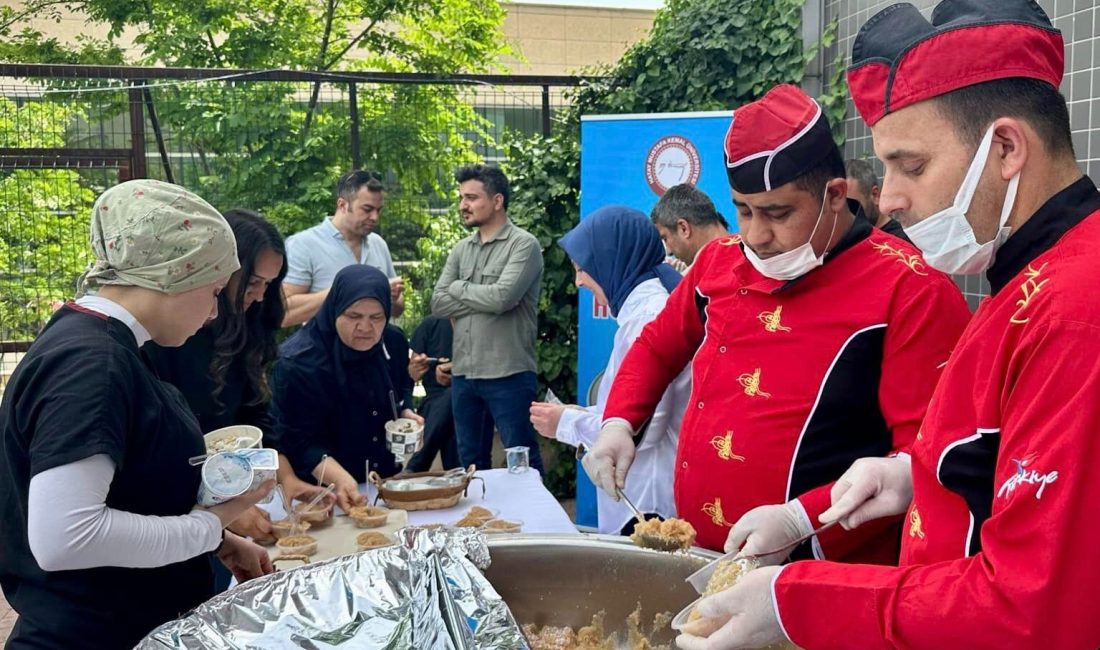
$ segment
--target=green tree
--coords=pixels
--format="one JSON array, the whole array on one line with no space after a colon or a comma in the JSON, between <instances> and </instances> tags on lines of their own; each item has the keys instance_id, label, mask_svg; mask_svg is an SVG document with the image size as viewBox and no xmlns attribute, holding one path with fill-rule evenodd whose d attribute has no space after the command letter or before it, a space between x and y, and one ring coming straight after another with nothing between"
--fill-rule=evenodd
<instances>
[{"instance_id":1,"label":"green tree","mask_svg":"<svg viewBox=\"0 0 1100 650\"><path fill-rule=\"evenodd\" d=\"M214 82L184 83L150 90L170 148L185 155L174 159L174 177L220 207L244 206L266 213L286 235L308 227L333 210L335 179L351 166L347 85L339 80L338 72L364 70L445 74L493 71L500 56L511 51L502 34L503 9L496 0L146 0L86 0L71 2L29 0L19 9L0 7L0 54L9 60L40 62L122 62L123 34L132 35L138 52L127 63L170 66L308 70L334 73L333 83ZM455 166L475 159L475 146L490 140L486 125L456 86L443 84L358 84L362 166L383 173L390 189L382 229L402 235L388 240L397 259L410 259L416 255L416 243L431 223L430 209L452 193L450 174ZM104 40L84 38L73 44L61 44L26 26L33 19L58 19L63 11L77 11L110 28ZM90 96L56 96L54 101L80 106L90 121L107 122L127 109L124 93L100 93ZM431 278L429 273L413 273L414 287L422 292ZM52 88L73 88L73 81L53 81ZM158 165L149 164L150 175L163 175Z\"/></svg>"},{"instance_id":2,"label":"green tree","mask_svg":"<svg viewBox=\"0 0 1100 650\"><path fill-rule=\"evenodd\" d=\"M33 337L52 310L50 303L72 297L75 280L91 259L88 244L88 217L94 195L75 171L26 169L0 175L0 284L0 340L26 340ZM21 106L0 96L0 147L51 147L63 144L67 125L80 115L60 105L44 103L27 103Z\"/></svg>"}]
</instances>

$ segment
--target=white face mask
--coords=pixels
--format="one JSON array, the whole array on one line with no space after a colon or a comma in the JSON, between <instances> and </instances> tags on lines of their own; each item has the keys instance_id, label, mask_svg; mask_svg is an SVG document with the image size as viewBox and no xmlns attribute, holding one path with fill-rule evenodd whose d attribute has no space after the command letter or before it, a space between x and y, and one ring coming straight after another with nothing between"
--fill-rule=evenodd
<instances>
[{"instance_id":1,"label":"white face mask","mask_svg":"<svg viewBox=\"0 0 1100 650\"><path fill-rule=\"evenodd\" d=\"M976 274L984 272L992 265L997 248L1009 237L1010 229L1005 226L1015 201L1020 174L1015 174L1009 183L998 226L998 232L992 240L980 245L966 216L992 147L993 128L992 124L985 134L952 205L904 230L914 245L921 249L926 262L934 268L949 274Z\"/></svg>"},{"instance_id":2,"label":"white face mask","mask_svg":"<svg viewBox=\"0 0 1100 650\"><path fill-rule=\"evenodd\" d=\"M809 241L789 251L764 259L760 258L746 242L744 246L744 252L748 260L756 270L766 277L773 279L787 281L800 277L822 265L825 253L820 256L816 255L811 243L822 218L828 194L828 189L826 189L817 221L810 236ZM833 225L830 234L830 243L834 234L837 219L834 213Z\"/></svg>"}]
</instances>

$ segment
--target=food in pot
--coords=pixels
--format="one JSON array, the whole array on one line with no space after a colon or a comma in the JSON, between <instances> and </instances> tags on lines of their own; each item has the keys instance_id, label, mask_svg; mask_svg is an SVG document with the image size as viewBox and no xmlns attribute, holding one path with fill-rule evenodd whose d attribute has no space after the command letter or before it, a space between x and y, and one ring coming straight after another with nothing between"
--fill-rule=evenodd
<instances>
[{"instance_id":1,"label":"food in pot","mask_svg":"<svg viewBox=\"0 0 1100 650\"><path fill-rule=\"evenodd\" d=\"M376 532L365 532L360 534L355 538L360 551L387 546L393 543L391 539L384 534Z\"/></svg>"},{"instance_id":2,"label":"food in pot","mask_svg":"<svg viewBox=\"0 0 1100 650\"><path fill-rule=\"evenodd\" d=\"M667 543L668 547L674 547L684 550L691 548L696 538L696 532L692 525L683 519L671 518L662 521L656 517L637 524L631 536L632 541L639 546L649 546L642 541L642 537L651 537Z\"/></svg>"},{"instance_id":3,"label":"food in pot","mask_svg":"<svg viewBox=\"0 0 1100 650\"><path fill-rule=\"evenodd\" d=\"M628 647L632 650L671 650L668 645L655 645L648 640L652 634L667 626L672 616L668 613L657 614L648 633L641 625L641 607L640 603L627 619L627 641L623 643L617 634L608 635L605 630L606 612L602 611L593 616L592 623L577 630L561 626L545 626L541 628L532 624L523 625L522 630L528 641L532 650L617 650Z\"/></svg>"},{"instance_id":4,"label":"food in pot","mask_svg":"<svg viewBox=\"0 0 1100 650\"><path fill-rule=\"evenodd\" d=\"M465 527L476 528L480 527L488 521L494 518L494 513L486 508L479 506L474 506L464 514L462 518L455 522L454 527Z\"/></svg>"},{"instance_id":5,"label":"food in pot","mask_svg":"<svg viewBox=\"0 0 1100 650\"><path fill-rule=\"evenodd\" d=\"M389 510L385 508L370 506L358 506L350 509L347 514L353 519L358 527L363 528L374 528L384 526L387 521Z\"/></svg>"}]
</instances>

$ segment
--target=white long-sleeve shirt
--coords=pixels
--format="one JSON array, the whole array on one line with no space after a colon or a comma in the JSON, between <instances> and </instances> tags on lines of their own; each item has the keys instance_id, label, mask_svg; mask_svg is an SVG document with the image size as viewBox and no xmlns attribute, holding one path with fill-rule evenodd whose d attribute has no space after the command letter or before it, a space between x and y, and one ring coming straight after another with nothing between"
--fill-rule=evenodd
<instances>
[{"instance_id":1,"label":"white long-sleeve shirt","mask_svg":"<svg viewBox=\"0 0 1100 650\"><path fill-rule=\"evenodd\" d=\"M106 454L99 454L41 472L31 477L28 498L28 539L30 548L39 566L48 571L72 570L108 566L139 568L155 567L182 561L217 548L221 540L222 528L219 518L212 512L199 509L182 516L158 516L140 515L107 507L106 498L115 474L115 465ZM76 302L80 306L117 319L127 325L134 334L139 346L151 339L148 331L121 305L100 297L84 296Z\"/></svg>"},{"instance_id":2,"label":"white long-sleeve shirt","mask_svg":"<svg viewBox=\"0 0 1100 650\"><path fill-rule=\"evenodd\" d=\"M658 405L628 473L624 492L641 511L657 513L667 518L676 515L673 493L673 471L681 423L691 390L691 372L687 366L669 386ZM619 368L628 351L645 326L657 316L664 307L669 294L657 278L640 284L630 293L616 317L618 329L614 337L612 351L598 390L596 403L582 410L570 408L564 409L556 431L556 439L573 447L581 443L591 446L595 444L602 423L604 406ZM632 516L628 507L600 490L597 495L598 529L600 533L618 533Z\"/></svg>"}]
</instances>

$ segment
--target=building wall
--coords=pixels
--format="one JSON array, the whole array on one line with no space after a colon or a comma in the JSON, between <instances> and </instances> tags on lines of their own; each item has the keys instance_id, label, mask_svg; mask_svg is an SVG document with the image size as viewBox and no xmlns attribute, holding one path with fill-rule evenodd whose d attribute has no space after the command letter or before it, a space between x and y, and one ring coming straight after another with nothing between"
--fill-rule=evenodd
<instances>
[{"instance_id":1,"label":"building wall","mask_svg":"<svg viewBox=\"0 0 1100 650\"><path fill-rule=\"evenodd\" d=\"M1100 52L1100 9L1093 0L1039 0L1039 4L1050 17L1055 27L1061 30L1065 44L1066 72L1061 90L1069 105L1073 142L1082 170L1096 178L1100 172L1100 69L1094 57L1094 47ZM825 0L825 22L839 19L837 44L826 51L827 78L831 77L838 49L845 54L844 66L849 63L853 41L858 31L869 18L897 0ZM847 140L845 155L849 157L873 159L874 155L870 131L859 117L849 98L845 132ZM956 278L972 308L976 307L978 300L989 292L989 287L983 275ZM929 18L937 0L909 0ZM875 162L881 174L881 165Z\"/></svg>"},{"instance_id":2,"label":"building wall","mask_svg":"<svg viewBox=\"0 0 1100 650\"><path fill-rule=\"evenodd\" d=\"M504 31L506 36L526 61L509 56L504 62L510 72L518 74L571 74L589 65L616 62L627 48L647 34L653 22L654 11L508 3Z\"/></svg>"},{"instance_id":3,"label":"building wall","mask_svg":"<svg viewBox=\"0 0 1100 650\"><path fill-rule=\"evenodd\" d=\"M510 74L571 74L584 67L604 63L614 63L629 46L647 34L653 22L655 11L549 5L505 2L506 17L503 27L504 35L521 56L507 56L502 62ZM83 13L62 11L57 21L43 19L29 22L29 26L65 42L73 42L79 33L100 38L107 36L108 27L102 24L87 24ZM141 52L131 44L134 33L125 33L123 39L129 54L135 59ZM22 0L0 0L0 6L22 7Z\"/></svg>"}]
</instances>

